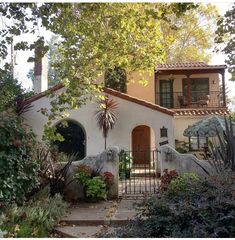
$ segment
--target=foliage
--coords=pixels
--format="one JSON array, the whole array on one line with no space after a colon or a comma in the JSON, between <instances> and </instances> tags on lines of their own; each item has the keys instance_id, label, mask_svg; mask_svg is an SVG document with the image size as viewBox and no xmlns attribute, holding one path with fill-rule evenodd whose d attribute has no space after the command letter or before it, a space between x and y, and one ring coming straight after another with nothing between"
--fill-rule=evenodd
<instances>
[{"instance_id":1,"label":"foliage","mask_svg":"<svg viewBox=\"0 0 235 240\"><path fill-rule=\"evenodd\" d=\"M101 174L102 180L103 180L105 184L107 189L111 189L110 188L114 183L114 175L110 172L103 172L105 173Z\"/></svg>"},{"instance_id":2,"label":"foliage","mask_svg":"<svg viewBox=\"0 0 235 240\"><path fill-rule=\"evenodd\" d=\"M106 195L110 182L110 174L107 175L107 172L102 175L96 175L99 173L94 173L90 167L84 164L81 164L78 168L76 174L75 172L74 178L82 185L84 189L85 197L94 201L97 201L102 199L106 199ZM106 180L108 180L106 185L105 179ZM108 177L108 179L104 177L104 176Z\"/></svg>"},{"instance_id":3,"label":"foliage","mask_svg":"<svg viewBox=\"0 0 235 240\"><path fill-rule=\"evenodd\" d=\"M117 110L118 103L114 101L116 100L111 99L110 100L108 96L105 96L104 98L100 100L99 105L99 111L98 109L95 113L97 124L100 130L102 130L104 139L105 139L105 150L106 148L106 142L109 131L113 129L117 120L117 116L115 112L116 108Z\"/></svg>"},{"instance_id":4,"label":"foliage","mask_svg":"<svg viewBox=\"0 0 235 240\"><path fill-rule=\"evenodd\" d=\"M212 48L214 43L215 33L216 24L219 16L218 12L215 6L211 4L199 4L198 8L189 10L182 16L178 17L173 14L171 21L175 25L172 27L167 21L162 21L160 25L161 33L161 40L163 44L166 58L165 61L168 63L186 62L201 61L208 62L211 57L209 52ZM165 45L166 38L168 40ZM168 41L172 41L169 45Z\"/></svg>"},{"instance_id":5,"label":"foliage","mask_svg":"<svg viewBox=\"0 0 235 240\"><path fill-rule=\"evenodd\" d=\"M18 84L16 80L13 78L11 69L12 68L8 67L4 70L0 69L0 87L2 95L1 93L0 97L0 112L1 112L7 109L12 106L15 100L16 96L23 94L23 91L20 84Z\"/></svg>"},{"instance_id":6,"label":"foliage","mask_svg":"<svg viewBox=\"0 0 235 240\"><path fill-rule=\"evenodd\" d=\"M120 68L121 67L114 67L114 69L108 69L105 73L105 85L106 87L114 89L121 92L126 93L127 89L127 85L126 87L127 81L127 76L125 70Z\"/></svg>"},{"instance_id":7,"label":"foliage","mask_svg":"<svg viewBox=\"0 0 235 240\"><path fill-rule=\"evenodd\" d=\"M176 170L172 170L168 171L168 169L164 169L163 171L163 175L160 177L161 183L159 189L160 187L160 191L166 191L168 189L169 185L173 179L177 178L179 176Z\"/></svg>"},{"instance_id":8,"label":"foliage","mask_svg":"<svg viewBox=\"0 0 235 240\"><path fill-rule=\"evenodd\" d=\"M234 226L235 222L235 200L232 196L231 191L231 186L222 184L222 183L210 180L201 180L200 184L196 181L190 181L186 183L188 187L187 191L175 191L175 195L167 194L168 190L160 195L147 199L139 205L139 213L133 221L123 228L115 230L117 231L111 237L119 237L126 238L130 237L149 238L161 238L166 237L170 238L193 237L201 238L208 237L235 237L235 230Z\"/></svg>"},{"instance_id":9,"label":"foliage","mask_svg":"<svg viewBox=\"0 0 235 240\"><path fill-rule=\"evenodd\" d=\"M225 130L222 135L217 131L217 141L210 141L208 151L206 157L210 164L213 168L217 174L223 175L226 171L235 171L235 145L234 128L232 124L231 117L229 121L224 117L225 125ZM199 165L207 174L211 175L212 173L208 172L203 166L199 164Z\"/></svg>"},{"instance_id":10,"label":"foliage","mask_svg":"<svg viewBox=\"0 0 235 240\"><path fill-rule=\"evenodd\" d=\"M86 195L88 198L95 199L106 199L106 185L105 183L99 175L88 180L86 184Z\"/></svg>"},{"instance_id":11,"label":"foliage","mask_svg":"<svg viewBox=\"0 0 235 240\"><path fill-rule=\"evenodd\" d=\"M68 204L61 199L63 198L59 195L55 195L54 197L45 197L32 201L32 200L26 203L22 206L18 206L15 204L10 205L2 211L4 211L3 229L9 232L5 235L8 237L48 237L49 233L52 229L52 228L59 219L60 218L65 215L68 207Z\"/></svg>"},{"instance_id":12,"label":"foliage","mask_svg":"<svg viewBox=\"0 0 235 240\"><path fill-rule=\"evenodd\" d=\"M181 175L180 175L175 178L172 179L169 184L167 188L167 194L170 196L174 196L182 194L189 194L195 190L195 186L198 184L200 184L200 180L199 176L194 173L185 173Z\"/></svg>"},{"instance_id":13,"label":"foliage","mask_svg":"<svg viewBox=\"0 0 235 240\"><path fill-rule=\"evenodd\" d=\"M86 186L87 182L91 177L92 173L92 169L88 166L84 164L82 164L78 166L77 171L75 175L75 178L83 185L81 186Z\"/></svg>"},{"instance_id":14,"label":"foliage","mask_svg":"<svg viewBox=\"0 0 235 240\"><path fill-rule=\"evenodd\" d=\"M58 45L58 49L60 56L53 65L54 69L58 74L58 78L63 82L66 88L64 92L58 92L51 102L52 108L50 112L44 112L48 118L48 122L45 126L45 134L47 138L53 138L54 130L49 130L52 126L55 119L60 118L64 115L66 109L75 109L79 107L92 97L91 93L100 93L100 87L94 84L97 79L108 69L112 69L116 66L126 70L128 74L137 70L141 73L144 71L152 72L156 64L164 61L165 55L162 42L160 41L161 33L159 26L161 21L166 21L171 23L172 14L180 16L196 5L189 3L124 3L39 3L0 3L0 10L4 24L0 32L1 39L0 46L0 56L6 58L8 53L7 48L12 42L12 37L21 35L25 33L30 33L34 34L41 27L42 27L60 37L61 41ZM48 50L43 37L39 36L37 40L32 43L26 41L16 42L14 46L15 50L23 50L34 49L36 46L42 48L42 54ZM169 41L165 38L164 45ZM7 19L15 19L11 22Z\"/></svg>"},{"instance_id":15,"label":"foliage","mask_svg":"<svg viewBox=\"0 0 235 240\"><path fill-rule=\"evenodd\" d=\"M177 152L178 151L180 153L185 153L189 152L189 143L184 141L175 140L175 146L176 144L175 148Z\"/></svg>"},{"instance_id":16,"label":"foliage","mask_svg":"<svg viewBox=\"0 0 235 240\"><path fill-rule=\"evenodd\" d=\"M120 150L119 157L119 176L120 180L127 179L131 178L130 177L130 175L133 159L134 158L129 155L123 150L121 152Z\"/></svg>"},{"instance_id":17,"label":"foliage","mask_svg":"<svg viewBox=\"0 0 235 240\"><path fill-rule=\"evenodd\" d=\"M37 183L37 172L39 167L38 163L34 160L33 156L33 152L36 145L35 136L32 131L27 131L25 126L23 124L22 119L18 117L10 111L7 111L0 113L0 176L1 174L0 183L0 202L11 202L13 201L20 202L24 201L27 194L34 188Z\"/></svg>"},{"instance_id":18,"label":"foliage","mask_svg":"<svg viewBox=\"0 0 235 240\"><path fill-rule=\"evenodd\" d=\"M233 5L231 9L226 12L224 16L219 19L217 23L217 28L215 42L221 45L220 49L223 53L227 55L226 63L228 66L228 70L230 74L231 72L231 79L229 80L235 81L235 61L234 63L235 55L235 41L234 37L235 31L235 3L233 3Z\"/></svg>"}]
</instances>

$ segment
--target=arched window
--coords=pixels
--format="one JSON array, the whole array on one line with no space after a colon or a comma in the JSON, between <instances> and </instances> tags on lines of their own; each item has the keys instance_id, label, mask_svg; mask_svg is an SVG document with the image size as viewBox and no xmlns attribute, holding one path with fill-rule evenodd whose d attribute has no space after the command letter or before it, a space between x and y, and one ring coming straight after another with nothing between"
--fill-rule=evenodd
<instances>
[{"instance_id":1,"label":"arched window","mask_svg":"<svg viewBox=\"0 0 235 240\"><path fill-rule=\"evenodd\" d=\"M61 122L56 125L56 132L61 134L64 138L64 141L60 142L61 141L55 141L54 143L57 147L59 152L62 152L69 155L74 153L78 154L78 158L79 160L84 158L86 153L86 148L85 131L83 127L78 123L74 121L71 120L67 120L68 125L64 126Z\"/></svg>"},{"instance_id":2,"label":"arched window","mask_svg":"<svg viewBox=\"0 0 235 240\"><path fill-rule=\"evenodd\" d=\"M110 69L105 72L105 86L121 92L126 93L127 89L126 87L126 83L127 79L126 72L125 70L119 67L115 67L114 69Z\"/></svg>"}]
</instances>

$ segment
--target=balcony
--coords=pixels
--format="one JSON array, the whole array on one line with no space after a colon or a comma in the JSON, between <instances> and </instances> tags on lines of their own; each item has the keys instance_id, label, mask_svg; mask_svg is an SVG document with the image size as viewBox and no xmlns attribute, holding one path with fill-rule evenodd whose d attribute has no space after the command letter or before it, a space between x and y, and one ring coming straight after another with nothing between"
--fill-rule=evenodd
<instances>
[{"instance_id":1,"label":"balcony","mask_svg":"<svg viewBox=\"0 0 235 240\"><path fill-rule=\"evenodd\" d=\"M190 91L190 96L185 93L181 92L157 92L156 95L156 104L168 108L173 108L177 109L186 108L220 108L225 106L224 102L223 101L223 95L221 92L217 91L204 92L202 91Z\"/></svg>"}]
</instances>

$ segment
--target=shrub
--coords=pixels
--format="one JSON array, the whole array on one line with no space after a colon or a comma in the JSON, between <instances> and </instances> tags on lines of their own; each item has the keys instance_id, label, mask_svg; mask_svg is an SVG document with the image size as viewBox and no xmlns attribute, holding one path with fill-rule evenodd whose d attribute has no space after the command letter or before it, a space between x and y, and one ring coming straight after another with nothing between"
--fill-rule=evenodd
<instances>
[{"instance_id":1,"label":"shrub","mask_svg":"<svg viewBox=\"0 0 235 240\"><path fill-rule=\"evenodd\" d=\"M0 113L0 176L1 174L0 183L0 202L10 202L15 201L21 203L25 200L26 196L35 186L37 182L37 172L39 167L37 162L33 160L33 153L35 146L35 136L32 131L26 131L25 127L22 119L9 111Z\"/></svg>"},{"instance_id":2,"label":"shrub","mask_svg":"<svg viewBox=\"0 0 235 240\"><path fill-rule=\"evenodd\" d=\"M235 200L232 195L229 187L217 182L210 180L205 180L198 184L197 181L185 180L187 186L190 186L189 190L185 191L185 184L181 185L183 188L177 185L176 189L183 189L184 195L182 198L181 191L174 191L175 195L167 194L167 192L172 190L170 188L165 192L146 200L140 204L139 213L133 221L123 228L116 230L112 237L121 237L125 238L130 237L136 237L140 238L147 237L154 237L158 238L169 237L167 238L173 237L177 238L184 237L198 237L202 238L223 237L235 237ZM169 186L174 185L175 178ZM197 185L197 188L192 188Z\"/></svg>"},{"instance_id":3,"label":"shrub","mask_svg":"<svg viewBox=\"0 0 235 240\"><path fill-rule=\"evenodd\" d=\"M7 237L48 237L49 232L58 220L60 218L66 213L68 206L67 202L64 202L61 196L57 194L53 197L45 197L32 201L27 202L22 206L18 206L14 204L9 205L6 209L4 209L5 218L2 225L3 226L3 230L7 232Z\"/></svg>"},{"instance_id":4,"label":"shrub","mask_svg":"<svg viewBox=\"0 0 235 240\"><path fill-rule=\"evenodd\" d=\"M130 175L133 159L134 158L129 155L123 150L121 152L120 150L119 157L120 161L119 162L119 176L120 180L127 179L131 178L130 177Z\"/></svg>"},{"instance_id":5,"label":"shrub","mask_svg":"<svg viewBox=\"0 0 235 240\"><path fill-rule=\"evenodd\" d=\"M189 194L195 191L197 187L198 184L200 184L201 180L198 175L197 175L193 173L185 173L173 179L172 179L167 188L167 193L169 196L182 195Z\"/></svg>"},{"instance_id":6,"label":"shrub","mask_svg":"<svg viewBox=\"0 0 235 240\"><path fill-rule=\"evenodd\" d=\"M160 179L161 181L160 187L160 191L166 191L171 181L177 177L178 177L178 174L176 170L172 170L168 171L168 169L164 169L163 172L163 174Z\"/></svg>"},{"instance_id":7,"label":"shrub","mask_svg":"<svg viewBox=\"0 0 235 240\"><path fill-rule=\"evenodd\" d=\"M104 172L101 176L103 181L104 181L105 184L107 189L111 189L110 188L114 183L114 175L110 172Z\"/></svg>"},{"instance_id":8,"label":"shrub","mask_svg":"<svg viewBox=\"0 0 235 240\"><path fill-rule=\"evenodd\" d=\"M111 182L111 177L110 173L106 172L102 176L98 175L97 177L97 173L94 173L90 167L84 164L80 164L77 169L77 173L75 174L75 178L84 188L84 193L87 198L95 201L103 199L106 199L106 196L108 185L105 184L105 178L108 184L112 183Z\"/></svg>"},{"instance_id":9,"label":"shrub","mask_svg":"<svg viewBox=\"0 0 235 240\"><path fill-rule=\"evenodd\" d=\"M88 180L86 186L86 196L95 200L106 199L106 186L104 182L100 176L96 176L98 177L93 177L93 178Z\"/></svg>"}]
</instances>

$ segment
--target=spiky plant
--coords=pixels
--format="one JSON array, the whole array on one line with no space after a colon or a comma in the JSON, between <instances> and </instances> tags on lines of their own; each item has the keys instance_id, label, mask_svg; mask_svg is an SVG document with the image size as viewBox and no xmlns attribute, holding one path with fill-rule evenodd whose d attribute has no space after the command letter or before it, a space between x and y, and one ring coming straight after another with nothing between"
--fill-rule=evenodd
<instances>
[{"instance_id":1,"label":"spiky plant","mask_svg":"<svg viewBox=\"0 0 235 240\"><path fill-rule=\"evenodd\" d=\"M211 141L209 145L209 154L207 154L207 159L210 164L216 172L218 174L223 175L225 172L230 171L235 172L235 137L234 132L233 125L232 121L225 118L225 129L222 135L220 134L218 130L216 135L217 137L217 141ZM209 176L210 174L201 164L198 164Z\"/></svg>"},{"instance_id":2,"label":"spiky plant","mask_svg":"<svg viewBox=\"0 0 235 240\"><path fill-rule=\"evenodd\" d=\"M110 100L108 96L105 96L104 99L100 100L99 103L99 108L95 113L97 124L100 130L102 131L104 139L105 139L105 150L107 145L106 143L108 134L110 130L114 128L117 118L117 116L115 111L116 107L117 109L118 103L111 99Z\"/></svg>"}]
</instances>

